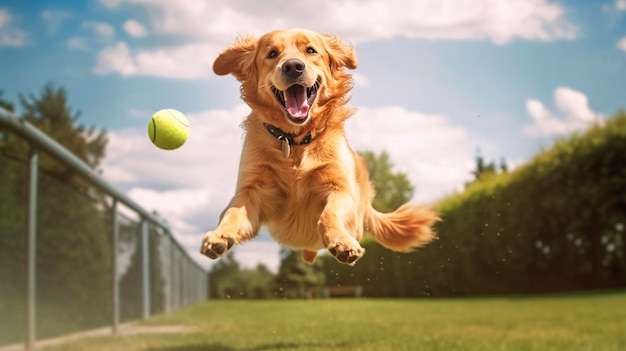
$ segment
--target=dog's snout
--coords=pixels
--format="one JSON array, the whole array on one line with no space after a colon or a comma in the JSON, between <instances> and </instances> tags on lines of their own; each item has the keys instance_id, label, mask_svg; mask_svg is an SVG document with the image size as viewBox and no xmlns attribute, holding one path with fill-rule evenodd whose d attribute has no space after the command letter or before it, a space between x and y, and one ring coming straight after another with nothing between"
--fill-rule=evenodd
<instances>
[{"instance_id":1,"label":"dog's snout","mask_svg":"<svg viewBox=\"0 0 626 351\"><path fill-rule=\"evenodd\" d=\"M301 60L296 58L292 58L285 61L282 66L282 71L287 75L293 78L296 78L300 76L304 71L306 66L305 65Z\"/></svg>"}]
</instances>

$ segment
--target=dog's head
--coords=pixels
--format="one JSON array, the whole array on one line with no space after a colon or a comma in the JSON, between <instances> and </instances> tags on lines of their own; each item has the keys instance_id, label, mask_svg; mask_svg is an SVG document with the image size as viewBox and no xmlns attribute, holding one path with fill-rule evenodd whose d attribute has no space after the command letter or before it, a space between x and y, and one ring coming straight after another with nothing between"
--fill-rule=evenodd
<instances>
[{"instance_id":1,"label":"dog's head","mask_svg":"<svg viewBox=\"0 0 626 351\"><path fill-rule=\"evenodd\" d=\"M217 75L233 74L242 84L241 90L243 99L268 123L275 125L287 131L296 131L313 121L325 123L330 111L337 106L345 104L349 98L348 93L352 86L351 76L344 72L344 68L355 69L357 65L355 52L351 46L346 46L338 37L300 29L285 31L281 30L268 33L257 39L253 37L242 38L220 54L214 63L213 69Z\"/></svg>"}]
</instances>

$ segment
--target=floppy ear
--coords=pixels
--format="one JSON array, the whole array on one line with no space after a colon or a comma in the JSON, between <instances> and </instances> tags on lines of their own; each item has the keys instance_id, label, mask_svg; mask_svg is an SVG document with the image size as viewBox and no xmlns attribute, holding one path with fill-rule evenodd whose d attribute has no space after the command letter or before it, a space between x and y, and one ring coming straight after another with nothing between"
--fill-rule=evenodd
<instances>
[{"instance_id":1,"label":"floppy ear","mask_svg":"<svg viewBox=\"0 0 626 351\"><path fill-rule=\"evenodd\" d=\"M216 59L213 65L214 72L218 75L223 75L232 74L240 81L246 80L254 66L255 54L258 40L253 37L249 36L240 38L235 43L235 44L223 51Z\"/></svg>"},{"instance_id":2,"label":"floppy ear","mask_svg":"<svg viewBox=\"0 0 626 351\"><path fill-rule=\"evenodd\" d=\"M326 44L330 59L331 69L335 69L339 68L344 67L351 69L356 69L357 67L356 53L352 45L347 45L340 39L336 36L328 34L324 34L323 37L324 41Z\"/></svg>"}]
</instances>

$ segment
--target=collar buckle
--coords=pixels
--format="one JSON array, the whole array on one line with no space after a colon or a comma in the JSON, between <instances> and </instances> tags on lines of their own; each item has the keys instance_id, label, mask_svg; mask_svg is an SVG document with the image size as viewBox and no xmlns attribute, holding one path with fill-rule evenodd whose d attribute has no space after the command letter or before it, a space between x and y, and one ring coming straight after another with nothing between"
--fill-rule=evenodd
<instances>
[{"instance_id":1,"label":"collar buckle","mask_svg":"<svg viewBox=\"0 0 626 351\"><path fill-rule=\"evenodd\" d=\"M276 127L268 124L264 124L267 131L279 141L281 145L281 149L285 158L289 158L290 155L291 145L305 145L310 143L313 139L311 133L307 134L299 143L294 142L297 135L287 133Z\"/></svg>"}]
</instances>

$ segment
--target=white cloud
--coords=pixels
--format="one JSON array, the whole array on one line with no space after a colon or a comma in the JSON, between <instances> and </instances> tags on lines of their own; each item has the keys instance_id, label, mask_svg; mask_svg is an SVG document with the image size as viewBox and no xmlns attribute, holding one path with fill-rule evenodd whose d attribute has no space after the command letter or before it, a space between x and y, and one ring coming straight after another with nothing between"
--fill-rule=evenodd
<instances>
[{"instance_id":1,"label":"white cloud","mask_svg":"<svg viewBox=\"0 0 626 351\"><path fill-rule=\"evenodd\" d=\"M108 8L116 8L120 6L126 0L98 0L99 3Z\"/></svg>"},{"instance_id":2,"label":"white cloud","mask_svg":"<svg viewBox=\"0 0 626 351\"><path fill-rule=\"evenodd\" d=\"M0 8L0 47L23 47L26 43L26 33L22 30L13 26L13 16L8 10Z\"/></svg>"},{"instance_id":3,"label":"white cloud","mask_svg":"<svg viewBox=\"0 0 626 351\"><path fill-rule=\"evenodd\" d=\"M395 106L375 108L359 108L355 116L347 121L346 129L349 140L354 149L358 151L370 150L376 152L387 151L397 170L405 172L416 189L415 202L433 202L461 188L464 183L468 181L473 164L473 153L475 145L462 127L450 125L445 116L437 115L429 115Z\"/></svg>"},{"instance_id":4,"label":"white cloud","mask_svg":"<svg viewBox=\"0 0 626 351\"><path fill-rule=\"evenodd\" d=\"M345 0L341 1L323 0L316 2L316 6L304 6L297 2L287 2L277 6L271 3L254 1L233 2L228 0L215 1L211 3L193 0L166 1L125 0L126 3L142 6L149 10L154 31L188 37L213 38L218 36L251 31L255 33L262 33L276 28L293 27L305 27L330 31L344 36L351 41L364 41L401 36L410 38L491 40L502 45L516 38L536 40L572 39L575 35L575 26L565 20L563 7L545 0L512 0L504 2L499 0L483 0L470 2L463 0L434 0L426 1L392 0L384 2L372 0ZM305 12L307 16L293 16ZM120 4L116 1L112 8Z\"/></svg>"},{"instance_id":5,"label":"white cloud","mask_svg":"<svg viewBox=\"0 0 626 351\"><path fill-rule=\"evenodd\" d=\"M115 33L113 26L105 22L91 21L87 21L82 23L82 27L92 30L93 32L102 37L113 37Z\"/></svg>"},{"instance_id":6,"label":"white cloud","mask_svg":"<svg viewBox=\"0 0 626 351\"><path fill-rule=\"evenodd\" d=\"M89 51L91 45L95 44L98 45L105 45L113 40L115 36L115 30L113 26L106 22L94 21L85 21L81 23L82 30L90 33L83 36L73 36L66 41L66 45L69 49L81 51Z\"/></svg>"},{"instance_id":7,"label":"white cloud","mask_svg":"<svg viewBox=\"0 0 626 351\"><path fill-rule=\"evenodd\" d=\"M91 45L96 44L103 45L111 42L115 36L115 30L113 26L108 23L99 21L83 21L80 26L83 32L89 32L89 34L70 37L66 42L66 46L70 49L80 51L89 51Z\"/></svg>"},{"instance_id":8,"label":"white cloud","mask_svg":"<svg viewBox=\"0 0 626 351\"><path fill-rule=\"evenodd\" d=\"M527 112L533 120L533 124L525 126L522 130L523 134L536 137L555 136L583 130L587 128L594 123L603 121L603 115L590 109L587 96L583 93L567 87L558 87L554 93L554 102L557 111L550 111L542 102L535 99L528 99L526 103Z\"/></svg>"},{"instance_id":9,"label":"white cloud","mask_svg":"<svg viewBox=\"0 0 626 351\"><path fill-rule=\"evenodd\" d=\"M40 16L44 21L48 34L55 34L66 21L72 17L71 13L65 11L45 10L41 12Z\"/></svg>"},{"instance_id":10,"label":"white cloud","mask_svg":"<svg viewBox=\"0 0 626 351\"><path fill-rule=\"evenodd\" d=\"M142 119L146 120L146 116L150 116L156 111L151 111L141 110L133 108L132 108L128 110L128 114L130 117Z\"/></svg>"},{"instance_id":11,"label":"white cloud","mask_svg":"<svg viewBox=\"0 0 626 351\"><path fill-rule=\"evenodd\" d=\"M201 229L185 220L188 216L196 214L195 211L208 208L210 197L209 190L205 187L193 187L188 187L161 191L157 190L138 187L133 188L126 194L131 198L137 201L142 207L147 208L153 207L158 204L157 214L167 219L169 225L177 231L184 232L199 232Z\"/></svg>"},{"instance_id":12,"label":"white cloud","mask_svg":"<svg viewBox=\"0 0 626 351\"><path fill-rule=\"evenodd\" d=\"M86 39L82 37L72 37L66 41L66 46L71 49L73 50L84 51L88 51L88 46L86 42Z\"/></svg>"},{"instance_id":13,"label":"white cloud","mask_svg":"<svg viewBox=\"0 0 626 351\"><path fill-rule=\"evenodd\" d=\"M619 49L625 52L626 52L626 36L624 36L618 41L617 46Z\"/></svg>"},{"instance_id":14,"label":"white cloud","mask_svg":"<svg viewBox=\"0 0 626 351\"><path fill-rule=\"evenodd\" d=\"M515 39L548 41L558 39L573 39L576 34L575 26L565 20L563 10L560 6L543 0L521 1L510 1L486 0L469 2L460 0L437 1L414 1L396 0L383 3L376 1L360 2L348 0L337 6L339 10L335 12L337 26L334 30L358 41L365 41L397 37L434 39L473 40L489 40L497 44L505 44ZM341 21L345 13L354 13L354 21ZM361 21L360 18L376 19L374 23L370 21ZM334 2L328 2L330 7L336 6Z\"/></svg>"},{"instance_id":15,"label":"white cloud","mask_svg":"<svg viewBox=\"0 0 626 351\"><path fill-rule=\"evenodd\" d=\"M137 21L132 19L127 21L124 24L124 28L127 33L131 36L137 38L142 38L146 36L147 35L147 31L143 25Z\"/></svg>"},{"instance_id":16,"label":"white cloud","mask_svg":"<svg viewBox=\"0 0 626 351\"><path fill-rule=\"evenodd\" d=\"M251 241L238 246L234 252L235 259L241 264L242 268L253 269L260 263L264 264L270 271L277 272L280 266L280 257L279 255L280 247L277 243L270 241Z\"/></svg>"},{"instance_id":17,"label":"white cloud","mask_svg":"<svg viewBox=\"0 0 626 351\"><path fill-rule=\"evenodd\" d=\"M96 67L94 68L94 72L98 74L106 74L114 72L121 74L123 76L129 76L136 75L137 70L135 60L130 55L130 50L125 42L119 42L114 46L105 48L98 54Z\"/></svg>"},{"instance_id":18,"label":"white cloud","mask_svg":"<svg viewBox=\"0 0 626 351\"><path fill-rule=\"evenodd\" d=\"M497 44L506 44L516 39L548 41L562 39L575 39L576 27L565 18L564 10L560 5L544 0L483 0L469 2L465 0L431 0L427 1L391 0L384 2L372 0L320 0L313 6L304 6L298 2L286 2L278 6L269 2L220 0L211 2L191 0L170 1L118 0L100 2L112 10L122 9L121 2L144 9L150 17L148 26L152 34L183 39L187 43L177 48L128 51L130 61L148 61L159 61L162 66L136 70L142 74L170 78L179 78L175 75L161 75L161 69L172 70L171 65L189 72L182 79L205 76L205 66L192 62L178 60L177 53L184 53L190 57L200 57L209 62L222 49L233 41L238 34L251 34L259 35L277 28L304 27L323 32L333 32L349 42L363 42L402 37L413 39L489 40ZM125 71L111 69L106 72L126 75ZM293 16L304 12L306 16ZM110 52L110 48L104 50Z\"/></svg>"},{"instance_id":19,"label":"white cloud","mask_svg":"<svg viewBox=\"0 0 626 351\"><path fill-rule=\"evenodd\" d=\"M626 0L616 0L615 3L615 9L619 11L626 11Z\"/></svg>"},{"instance_id":20,"label":"white cloud","mask_svg":"<svg viewBox=\"0 0 626 351\"><path fill-rule=\"evenodd\" d=\"M217 53L217 48L210 44L189 44L172 47L166 47L150 50L140 50L132 51L125 42L118 42L115 46L107 47L98 54L96 66L93 72L100 74L118 73L124 76L154 76L162 78L179 79L197 79L209 77L212 73L213 58L210 53Z\"/></svg>"},{"instance_id":21,"label":"white cloud","mask_svg":"<svg viewBox=\"0 0 626 351\"><path fill-rule=\"evenodd\" d=\"M184 146L174 151L163 151L152 145L145 130L128 129L110 131L107 155L103 166L105 178L121 189L127 189L128 196L149 211L156 210L171 226L176 237L195 255L199 248L202 234L216 226L220 214L234 193L242 142L243 131L239 126L244 117L249 113L249 108L242 104L230 110L213 110L187 114L190 124L190 138ZM473 162L474 145L463 128L451 125L444 116L423 114L400 107L383 107L379 108L360 108L346 125L349 141L356 150L388 151L396 170L406 172L417 189L415 202L431 202L462 188L465 181L469 180ZM258 262L262 262L275 271L278 265L278 244L264 239L257 239L236 248L235 253L238 261L247 267L253 268ZM213 261L204 258L201 262L208 264ZM146 129L150 116L145 115Z\"/></svg>"}]
</instances>

